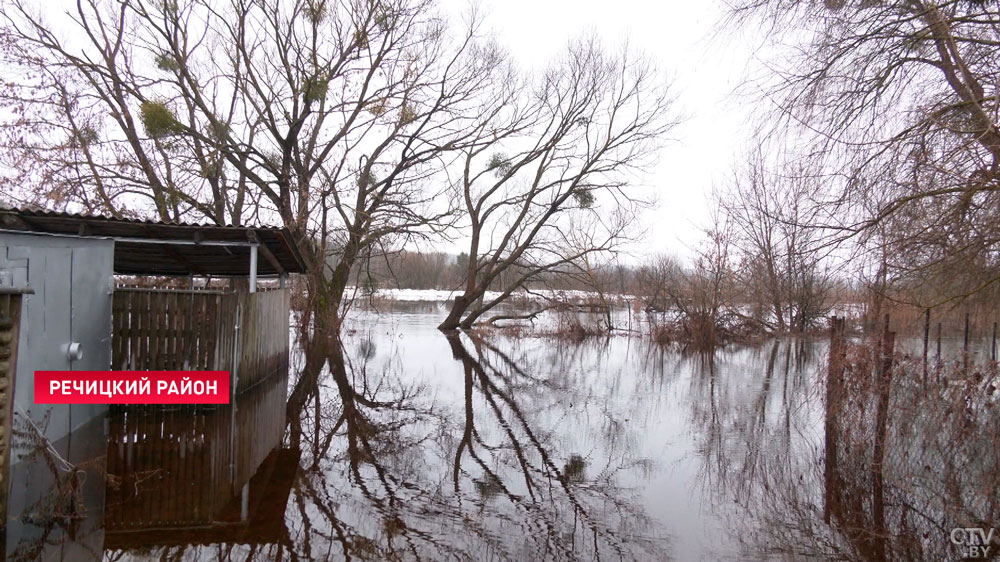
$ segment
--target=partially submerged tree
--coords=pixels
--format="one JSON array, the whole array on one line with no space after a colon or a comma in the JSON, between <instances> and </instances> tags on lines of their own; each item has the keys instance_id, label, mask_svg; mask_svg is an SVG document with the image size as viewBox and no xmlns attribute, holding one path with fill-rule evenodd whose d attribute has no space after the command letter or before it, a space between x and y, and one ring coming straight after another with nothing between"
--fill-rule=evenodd
<instances>
[{"instance_id":1,"label":"partially submerged tree","mask_svg":"<svg viewBox=\"0 0 1000 562\"><path fill-rule=\"evenodd\" d=\"M302 324L325 334L337 331L346 288L359 263L416 237L441 235L458 221L472 233L462 292L445 326L469 325L531 279L576 268L582 257L612 249L631 232L630 221L645 203L628 184L656 151L660 135L670 128L669 102L659 76L646 61L602 52L593 41L578 43L545 73L529 79L514 71L500 48L479 38L476 13L454 34L429 0L262 0L79 1L71 14L47 14L27 0L1 0L0 37L4 62L15 78L0 87L0 103L5 109L0 157L8 174L3 188L24 203L119 216L241 225L276 221L290 228L307 253L310 305ZM501 297L481 302L488 287L501 291Z\"/></svg>"},{"instance_id":2,"label":"partially submerged tree","mask_svg":"<svg viewBox=\"0 0 1000 562\"><path fill-rule=\"evenodd\" d=\"M821 207L812 199L818 189L813 178L799 170L787 169L777 171L769 170L766 157L759 151L753 151L745 167L734 174L733 180L724 190L716 195L716 204L732 226L732 239L737 261L738 282L747 304L753 307L754 318L771 332L803 331L825 315L827 308L826 299L829 283L825 259L829 250L822 227Z\"/></svg>"},{"instance_id":3,"label":"partially submerged tree","mask_svg":"<svg viewBox=\"0 0 1000 562\"><path fill-rule=\"evenodd\" d=\"M535 81L512 75L506 85L480 113L491 116L472 131L476 139L463 147L459 170L455 174L463 219L469 228L468 258L461 295L457 296L440 329L470 328L480 317L540 276L571 269L590 255L611 251L629 236L637 211L647 204L630 183L655 154L662 135L671 128L670 100L659 77L649 63L626 52L607 54L593 40L578 42ZM484 299L488 290L498 291L498 295Z\"/></svg>"},{"instance_id":4,"label":"partially submerged tree","mask_svg":"<svg viewBox=\"0 0 1000 562\"><path fill-rule=\"evenodd\" d=\"M711 349L724 339L723 329L726 317L732 309L734 292L732 258L733 246L732 225L725 216L716 214L710 227L704 230L704 240L696 254L693 267L678 276L682 281L680 285L668 287L667 292L670 296L673 306L679 313L685 340L696 347Z\"/></svg>"},{"instance_id":5,"label":"partially submerged tree","mask_svg":"<svg viewBox=\"0 0 1000 562\"><path fill-rule=\"evenodd\" d=\"M671 294L671 288L681 285L684 273L683 269L678 259L670 255L660 254L649 258L634 270L634 286L633 293L641 299L646 312L662 312L673 306L673 298Z\"/></svg>"}]
</instances>

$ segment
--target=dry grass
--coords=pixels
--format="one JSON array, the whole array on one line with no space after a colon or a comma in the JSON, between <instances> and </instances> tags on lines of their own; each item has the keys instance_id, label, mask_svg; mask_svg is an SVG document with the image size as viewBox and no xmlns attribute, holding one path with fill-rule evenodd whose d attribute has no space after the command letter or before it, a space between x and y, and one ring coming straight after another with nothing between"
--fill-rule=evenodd
<instances>
[{"instance_id":1,"label":"dry grass","mask_svg":"<svg viewBox=\"0 0 1000 562\"><path fill-rule=\"evenodd\" d=\"M943 305L931 310L930 327L931 339L936 336L937 325L941 323L942 337L947 338L963 337L964 333L966 313L968 314L970 338L979 339L991 337L994 322L1000 321L1000 310L992 306L957 304L959 305ZM909 305L893 304L883 310L882 314L889 314L891 329L902 336L913 337L922 336L925 322L925 309ZM881 326L884 318L870 321L871 325Z\"/></svg>"}]
</instances>

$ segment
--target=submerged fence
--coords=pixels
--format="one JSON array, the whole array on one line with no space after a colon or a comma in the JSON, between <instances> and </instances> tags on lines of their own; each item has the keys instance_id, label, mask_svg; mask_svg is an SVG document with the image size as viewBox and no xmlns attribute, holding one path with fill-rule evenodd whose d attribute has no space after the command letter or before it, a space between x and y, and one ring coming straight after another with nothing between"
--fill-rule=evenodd
<instances>
[{"instance_id":1,"label":"submerged fence","mask_svg":"<svg viewBox=\"0 0 1000 562\"><path fill-rule=\"evenodd\" d=\"M218 521L224 508L232 505L269 453L279 447L284 430L288 364L289 316L289 292L283 289L252 293L128 288L117 288L112 301L112 368L116 370L223 370L233 374L234 402L227 406L112 406L108 415L111 422L107 454L108 477L105 522L108 531L128 531L208 525Z\"/></svg>"},{"instance_id":2,"label":"submerged fence","mask_svg":"<svg viewBox=\"0 0 1000 562\"><path fill-rule=\"evenodd\" d=\"M958 322L961 336L942 352L932 315L924 313L923 337L910 345L908 353L892 328L891 317L883 316L881 330L862 339L848 336L844 318L831 318L825 404L823 472L823 520L845 540L837 551L844 557L871 560L907 560L958 559L965 555L949 540L948 531L960 524L979 525L1000 519L1000 508L995 491L1000 483L1000 449L982 445L998 442L1000 425L1000 373L996 362L993 323L982 322L978 337L967 316ZM973 356L972 339L979 339L978 361Z\"/></svg>"},{"instance_id":3,"label":"submerged fence","mask_svg":"<svg viewBox=\"0 0 1000 562\"><path fill-rule=\"evenodd\" d=\"M241 515L239 509L227 517L226 508L239 501L240 489L249 482L270 452L280 446L284 428L287 381L286 377L274 377L237 397L235 416L231 406L211 407L196 406L166 407L148 406L111 406L109 413L110 424L107 453L107 487L104 521L107 531L127 531L207 525Z\"/></svg>"},{"instance_id":4,"label":"submerged fence","mask_svg":"<svg viewBox=\"0 0 1000 562\"><path fill-rule=\"evenodd\" d=\"M112 308L112 368L116 370L222 370L236 373L236 393L242 392L274 374L286 374L288 369L289 293L286 289L251 293L227 293L207 291L148 290L142 289L118 288L114 294Z\"/></svg>"}]
</instances>

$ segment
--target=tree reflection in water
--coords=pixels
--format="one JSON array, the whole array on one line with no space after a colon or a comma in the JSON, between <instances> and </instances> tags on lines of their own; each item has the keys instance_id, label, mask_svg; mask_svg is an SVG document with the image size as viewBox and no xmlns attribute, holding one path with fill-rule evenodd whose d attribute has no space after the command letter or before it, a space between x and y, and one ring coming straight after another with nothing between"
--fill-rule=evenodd
<instances>
[{"instance_id":1,"label":"tree reflection in water","mask_svg":"<svg viewBox=\"0 0 1000 562\"><path fill-rule=\"evenodd\" d=\"M414 317L384 319L356 331L345 330L345 341L315 339L295 362L283 442L296 448L284 462L289 502L271 502L285 513L256 520L278 522L265 532L250 528L217 540L178 540L146 551L106 551L106 559L222 560L670 560L897 560L958 559L948 534L953 527L994 527L998 519L1000 454L994 446L1000 430L992 371L924 388L912 364L901 358L889 381L873 376L879 361L858 351L846 357L843 384L827 386L825 344L786 340L706 354L687 354L622 338L590 339L580 344L541 338L478 337L466 334L446 338Z\"/></svg>"},{"instance_id":2,"label":"tree reflection in water","mask_svg":"<svg viewBox=\"0 0 1000 562\"><path fill-rule=\"evenodd\" d=\"M323 559L344 557L377 560L630 560L666 560L663 542L643 535L649 525L634 495L615 483L618 472L640 466L625 447L615 452L619 456L592 467L586 452L564 448L572 433L588 429L566 424L567 412L559 410L586 402L588 389L570 387L543 373L543 366L516 360L497 345L478 338L452 336L448 342L462 374L463 398L459 411L447 408L424 388L403 385L396 360L379 369L363 348L354 361L340 344L328 350L332 387L319 386L311 405L298 416L304 455L293 502L298 513L293 546L286 554L291 558Z\"/></svg>"},{"instance_id":3,"label":"tree reflection in water","mask_svg":"<svg viewBox=\"0 0 1000 562\"><path fill-rule=\"evenodd\" d=\"M996 374L974 375L969 382L921 385L921 365L899 358L889 378L877 376L879 359L857 347L847 354L842 382L829 389L825 366L816 368L827 352L823 345L776 342L756 359L763 368L747 370L761 373L749 395L733 392L734 373L717 373L719 366L708 359L700 381L704 400L692 399L694 419L703 429L702 470L704 490L718 502L730 502L738 509L731 511L728 524L745 560L828 560L889 561L960 560L962 555L949 540L954 527L997 527L1000 520L996 490L1000 479L1000 452L982 443L997 443L1000 420L988 397Z\"/></svg>"}]
</instances>

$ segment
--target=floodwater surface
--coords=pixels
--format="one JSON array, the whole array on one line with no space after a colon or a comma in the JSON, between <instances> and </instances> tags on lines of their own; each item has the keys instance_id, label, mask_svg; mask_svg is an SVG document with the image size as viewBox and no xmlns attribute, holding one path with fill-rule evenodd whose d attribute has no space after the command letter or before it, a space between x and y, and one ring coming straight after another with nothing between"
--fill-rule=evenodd
<instances>
[{"instance_id":1,"label":"floodwater surface","mask_svg":"<svg viewBox=\"0 0 1000 562\"><path fill-rule=\"evenodd\" d=\"M338 343L293 351L291 377L252 388L231 408L181 410L113 409L109 422L104 507L81 515L96 532L73 534L64 518L44 540L52 544L86 543L93 558L109 560L626 560L957 560L961 554L947 538L951 526L972 526L971 514L996 514L995 489L977 490L983 479L996 474L995 456L973 460L966 478L945 478L948 462L935 457L917 479L900 468L931 456L890 453L894 466L873 472L865 423L831 422L825 379L827 341L784 339L701 354L657 346L635 337L584 338L529 337L509 331L446 336L435 329L444 310L435 303L417 303L392 312L358 311ZM931 422L916 418L907 424L882 423L882 449L928 446L912 432L935 433ZM58 560L63 550L27 545L20 551Z\"/></svg>"}]
</instances>

